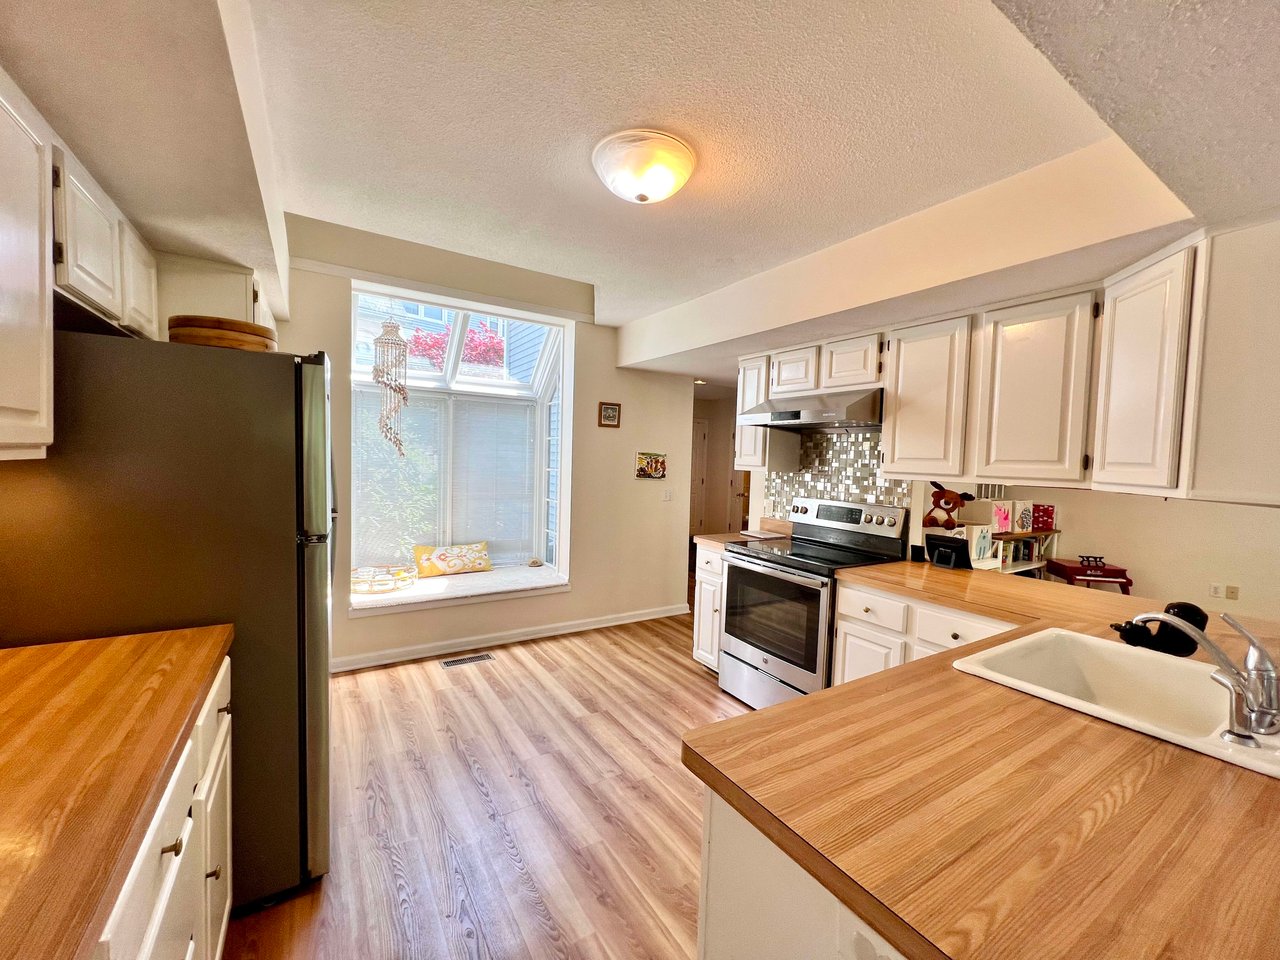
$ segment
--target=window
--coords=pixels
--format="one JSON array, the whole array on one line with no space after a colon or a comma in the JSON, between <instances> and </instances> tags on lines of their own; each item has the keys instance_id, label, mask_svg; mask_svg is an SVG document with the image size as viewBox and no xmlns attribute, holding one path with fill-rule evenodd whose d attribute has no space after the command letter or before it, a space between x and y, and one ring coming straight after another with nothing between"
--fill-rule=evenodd
<instances>
[{"instance_id":1,"label":"window","mask_svg":"<svg viewBox=\"0 0 1280 960\"><path fill-rule=\"evenodd\" d=\"M559 326L365 290L353 296L352 445L352 561L355 566L411 562L414 545L441 546L487 540L494 567L526 566L534 557L563 575L562 498L564 334ZM388 319L396 322L408 344L408 403L402 413L403 458L379 431L382 390L372 382L373 342Z\"/></svg>"}]
</instances>

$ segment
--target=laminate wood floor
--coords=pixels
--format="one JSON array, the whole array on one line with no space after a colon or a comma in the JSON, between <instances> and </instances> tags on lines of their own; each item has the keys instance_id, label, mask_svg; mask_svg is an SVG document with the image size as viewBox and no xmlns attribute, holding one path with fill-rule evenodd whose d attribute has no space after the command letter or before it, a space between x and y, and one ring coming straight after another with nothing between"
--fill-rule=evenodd
<instances>
[{"instance_id":1,"label":"laminate wood floor","mask_svg":"<svg viewBox=\"0 0 1280 960\"><path fill-rule=\"evenodd\" d=\"M369 960L601 958L625 960L677 960L695 957L702 803L702 785L679 764L680 734L691 728L746 711L742 704L718 690L713 675L691 660L691 619L688 615L493 648L494 661L445 669L437 659L334 677L332 689L333 858L331 875L295 899L232 922L225 960Z\"/></svg>"}]
</instances>

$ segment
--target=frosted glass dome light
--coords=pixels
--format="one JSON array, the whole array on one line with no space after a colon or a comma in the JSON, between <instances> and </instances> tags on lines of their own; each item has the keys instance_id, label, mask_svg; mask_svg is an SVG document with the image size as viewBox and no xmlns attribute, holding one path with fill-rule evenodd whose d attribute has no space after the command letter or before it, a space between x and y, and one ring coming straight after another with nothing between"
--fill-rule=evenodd
<instances>
[{"instance_id":1,"label":"frosted glass dome light","mask_svg":"<svg viewBox=\"0 0 1280 960\"><path fill-rule=\"evenodd\" d=\"M632 129L613 134L598 142L592 153L592 164L601 180L612 193L629 202L640 204L656 203L668 198L680 190L689 179L696 162L693 152L687 144L671 135L656 130Z\"/></svg>"}]
</instances>

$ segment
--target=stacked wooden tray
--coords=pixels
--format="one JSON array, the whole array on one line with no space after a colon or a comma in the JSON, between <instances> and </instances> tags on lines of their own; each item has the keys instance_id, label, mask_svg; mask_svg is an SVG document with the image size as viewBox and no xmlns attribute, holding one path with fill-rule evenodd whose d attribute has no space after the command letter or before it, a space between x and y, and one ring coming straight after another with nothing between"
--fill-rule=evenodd
<instances>
[{"instance_id":1,"label":"stacked wooden tray","mask_svg":"<svg viewBox=\"0 0 1280 960\"><path fill-rule=\"evenodd\" d=\"M278 349L275 331L268 327L248 322L231 319L193 315L176 315L169 318L169 342L212 346L260 352L274 352Z\"/></svg>"}]
</instances>

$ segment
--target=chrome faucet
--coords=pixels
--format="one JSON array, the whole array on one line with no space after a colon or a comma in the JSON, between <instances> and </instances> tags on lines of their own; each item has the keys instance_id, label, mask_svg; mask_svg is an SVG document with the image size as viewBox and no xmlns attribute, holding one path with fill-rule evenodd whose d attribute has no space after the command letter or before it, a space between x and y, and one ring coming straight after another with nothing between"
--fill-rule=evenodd
<instances>
[{"instance_id":1,"label":"chrome faucet","mask_svg":"<svg viewBox=\"0 0 1280 960\"><path fill-rule=\"evenodd\" d=\"M1275 663L1257 638L1228 614L1221 614L1222 620L1249 643L1243 669L1238 667L1224 650L1197 627L1171 614L1154 612L1134 616L1133 622L1139 624L1158 622L1170 625L1192 639L1216 662L1218 669L1211 675L1214 680L1228 689L1231 695L1228 729L1220 735L1227 742L1248 747L1259 747L1257 736L1273 736L1280 732L1280 690Z\"/></svg>"}]
</instances>

